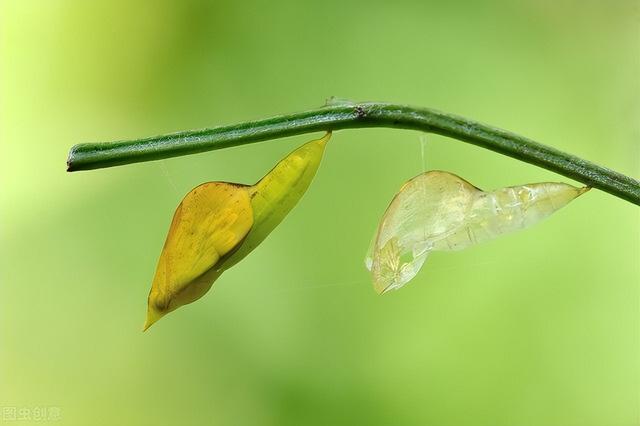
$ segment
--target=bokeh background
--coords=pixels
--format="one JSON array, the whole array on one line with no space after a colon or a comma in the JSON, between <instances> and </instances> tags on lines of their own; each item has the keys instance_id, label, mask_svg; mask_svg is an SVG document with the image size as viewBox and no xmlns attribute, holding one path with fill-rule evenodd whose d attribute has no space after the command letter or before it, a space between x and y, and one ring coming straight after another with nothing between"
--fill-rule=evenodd
<instances>
[{"instance_id":1,"label":"bokeh background","mask_svg":"<svg viewBox=\"0 0 640 426\"><path fill-rule=\"evenodd\" d=\"M286 221L250 256L224 275L205 298L168 316L143 335L146 300L158 256L175 207L186 191L207 180L253 183L290 150L317 135L302 136L168 160L72 174L64 172L68 148L74 143L139 137L260 118L320 106L328 97L397 102L440 108L508 129L640 178L640 7L638 1L542 0L442 1L124 1L6 0L1 7L0 423L22 415L22 423L163 425L176 424L257 425L630 426L640 424L640 219L638 207L598 191L591 191L539 226L460 253L438 253L430 257L419 276L403 290L380 297L374 293L362 260L378 220L400 184L429 167L452 171L487 189L530 182L566 179L544 170L447 138L406 131L375 129L340 131L335 134L313 185Z\"/></svg>"}]
</instances>

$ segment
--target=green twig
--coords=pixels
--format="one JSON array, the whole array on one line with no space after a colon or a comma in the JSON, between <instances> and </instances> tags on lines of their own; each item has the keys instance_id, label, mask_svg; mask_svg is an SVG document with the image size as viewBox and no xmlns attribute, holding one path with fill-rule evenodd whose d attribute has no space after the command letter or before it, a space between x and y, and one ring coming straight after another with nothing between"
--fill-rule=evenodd
<instances>
[{"instance_id":1,"label":"green twig","mask_svg":"<svg viewBox=\"0 0 640 426\"><path fill-rule=\"evenodd\" d=\"M342 103L304 112L278 116L262 120L200 130L188 131L142 139L104 143L79 144L72 147L67 161L68 171L96 169L138 162L143 162L225 148L271 139L313 132L353 128L382 127L409 129L439 134L480 146L547 169L634 203L640 206L640 182L632 178L516 134L458 116L429 109L382 103Z\"/></svg>"}]
</instances>

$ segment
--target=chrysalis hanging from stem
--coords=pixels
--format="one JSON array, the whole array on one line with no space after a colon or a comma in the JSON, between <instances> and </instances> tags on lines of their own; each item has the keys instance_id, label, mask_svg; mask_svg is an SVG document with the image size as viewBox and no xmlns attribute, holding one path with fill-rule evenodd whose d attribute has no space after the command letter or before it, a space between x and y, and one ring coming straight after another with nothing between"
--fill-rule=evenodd
<instances>
[{"instance_id":1,"label":"chrysalis hanging from stem","mask_svg":"<svg viewBox=\"0 0 640 426\"><path fill-rule=\"evenodd\" d=\"M332 134L327 133L323 138L309 142L291 153L277 164L272 170L253 186L222 182L211 182L200 185L187 194L176 210L159 261L148 299L148 309L145 330L167 313L202 297L221 274L249 254L286 216L306 192L320 164L326 143Z\"/></svg>"},{"instance_id":2,"label":"chrysalis hanging from stem","mask_svg":"<svg viewBox=\"0 0 640 426\"><path fill-rule=\"evenodd\" d=\"M419 175L407 182L393 199L382 218L370 247L366 262L367 268L371 271L375 290L379 293L400 288L417 274L431 251L443 251L460 250L479 243L493 239L504 234L529 227L547 217L589 189L588 187L579 188L563 183L539 183L503 188L489 192L482 191L460 177L444 171L430 171Z\"/></svg>"}]
</instances>

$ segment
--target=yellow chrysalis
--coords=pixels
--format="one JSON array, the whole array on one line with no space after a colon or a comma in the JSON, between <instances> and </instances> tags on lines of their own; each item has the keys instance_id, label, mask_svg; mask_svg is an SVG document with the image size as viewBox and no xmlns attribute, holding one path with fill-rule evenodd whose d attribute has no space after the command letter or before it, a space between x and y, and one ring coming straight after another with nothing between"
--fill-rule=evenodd
<instances>
[{"instance_id":1,"label":"yellow chrysalis","mask_svg":"<svg viewBox=\"0 0 640 426\"><path fill-rule=\"evenodd\" d=\"M589 189L585 187L579 188L563 183L539 183L503 188L490 192L484 192L458 176L444 171L430 171L419 175L404 184L385 212L372 242L365 262L372 275L375 290L379 293L400 288L416 275L431 251L442 251L459 250L532 225L547 217Z\"/></svg>"},{"instance_id":2,"label":"yellow chrysalis","mask_svg":"<svg viewBox=\"0 0 640 426\"><path fill-rule=\"evenodd\" d=\"M187 194L176 210L159 261L148 299L148 309L145 330L166 314L203 296L222 272L235 264L252 251L284 218L306 192L320 164L326 143L332 134L327 133L323 138L309 142L291 153L277 164L272 170L253 186L221 182L211 182L200 185Z\"/></svg>"}]
</instances>

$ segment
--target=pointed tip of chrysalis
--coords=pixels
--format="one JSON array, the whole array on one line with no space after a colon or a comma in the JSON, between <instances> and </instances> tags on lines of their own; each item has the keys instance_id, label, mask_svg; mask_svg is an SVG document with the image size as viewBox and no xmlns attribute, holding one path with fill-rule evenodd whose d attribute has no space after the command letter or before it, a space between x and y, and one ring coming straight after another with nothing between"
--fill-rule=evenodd
<instances>
[{"instance_id":1,"label":"pointed tip of chrysalis","mask_svg":"<svg viewBox=\"0 0 640 426\"><path fill-rule=\"evenodd\" d=\"M374 288L376 292L379 296L383 295L391 290L391 285L387 285L386 287L374 287Z\"/></svg>"},{"instance_id":2,"label":"pointed tip of chrysalis","mask_svg":"<svg viewBox=\"0 0 640 426\"><path fill-rule=\"evenodd\" d=\"M583 186L585 187L578 188L578 196L579 196L587 192L592 189L590 186Z\"/></svg>"},{"instance_id":3,"label":"pointed tip of chrysalis","mask_svg":"<svg viewBox=\"0 0 640 426\"><path fill-rule=\"evenodd\" d=\"M320 139L316 141L321 144L324 145L328 142L332 135L332 131L327 131L326 134Z\"/></svg>"},{"instance_id":4,"label":"pointed tip of chrysalis","mask_svg":"<svg viewBox=\"0 0 640 426\"><path fill-rule=\"evenodd\" d=\"M145 323L142 331L144 332L148 329L155 323L165 315L156 310L149 307L147 313L147 315Z\"/></svg>"},{"instance_id":5,"label":"pointed tip of chrysalis","mask_svg":"<svg viewBox=\"0 0 640 426\"><path fill-rule=\"evenodd\" d=\"M384 286L376 285L374 283L374 288L376 292L379 296L384 295L394 290L396 290L403 286L405 284L401 284L394 282L392 282L383 287Z\"/></svg>"}]
</instances>

